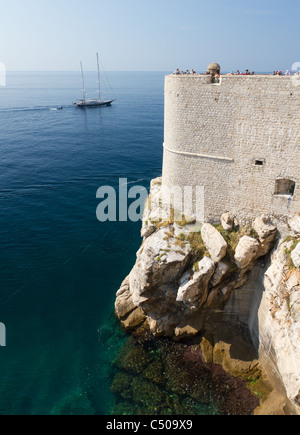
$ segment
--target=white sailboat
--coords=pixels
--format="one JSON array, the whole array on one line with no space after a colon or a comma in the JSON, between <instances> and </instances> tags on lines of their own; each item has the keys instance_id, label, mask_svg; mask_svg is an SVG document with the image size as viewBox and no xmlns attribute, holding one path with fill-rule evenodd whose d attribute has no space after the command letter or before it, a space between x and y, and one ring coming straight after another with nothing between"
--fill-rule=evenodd
<instances>
[{"instance_id":1,"label":"white sailboat","mask_svg":"<svg viewBox=\"0 0 300 435\"><path fill-rule=\"evenodd\" d=\"M94 99L87 99L86 97L86 93L84 76L83 65L80 61L82 79L83 89L83 99L78 100L74 103L73 104L78 107L82 108L87 107L91 107L108 106L112 104L112 103L117 100L102 100L101 97L101 89L100 74L99 57L98 53L96 54L97 58L98 80L98 98Z\"/></svg>"}]
</instances>

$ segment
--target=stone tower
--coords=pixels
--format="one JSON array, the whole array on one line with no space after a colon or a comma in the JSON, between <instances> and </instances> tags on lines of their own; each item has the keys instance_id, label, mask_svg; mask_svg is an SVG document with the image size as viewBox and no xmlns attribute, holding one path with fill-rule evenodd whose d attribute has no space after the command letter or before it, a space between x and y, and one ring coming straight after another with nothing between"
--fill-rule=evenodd
<instances>
[{"instance_id":1,"label":"stone tower","mask_svg":"<svg viewBox=\"0 0 300 435\"><path fill-rule=\"evenodd\" d=\"M300 212L300 88L290 76L254 75L248 76L222 75L219 83L212 83L211 77L221 69L219 64L211 64L207 69L208 74L184 75L171 75L166 77L165 86L165 127L163 177L163 186L170 188L175 187L195 186L204 187L204 221L216 222L224 212L230 212L242 220L249 220L263 213L285 217ZM193 207L196 208L196 199L193 195Z\"/></svg>"}]
</instances>

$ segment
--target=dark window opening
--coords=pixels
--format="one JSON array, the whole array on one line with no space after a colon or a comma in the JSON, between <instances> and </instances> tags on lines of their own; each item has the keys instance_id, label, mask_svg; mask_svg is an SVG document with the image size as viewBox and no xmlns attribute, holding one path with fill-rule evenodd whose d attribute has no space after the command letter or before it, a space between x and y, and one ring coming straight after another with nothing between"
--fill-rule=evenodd
<instances>
[{"instance_id":1,"label":"dark window opening","mask_svg":"<svg viewBox=\"0 0 300 435\"><path fill-rule=\"evenodd\" d=\"M255 160L255 166L264 166L264 161L262 160Z\"/></svg>"},{"instance_id":2,"label":"dark window opening","mask_svg":"<svg viewBox=\"0 0 300 435\"><path fill-rule=\"evenodd\" d=\"M276 179L275 191L275 195L294 195L296 183L294 181L287 179L278 179L277 181Z\"/></svg>"}]
</instances>

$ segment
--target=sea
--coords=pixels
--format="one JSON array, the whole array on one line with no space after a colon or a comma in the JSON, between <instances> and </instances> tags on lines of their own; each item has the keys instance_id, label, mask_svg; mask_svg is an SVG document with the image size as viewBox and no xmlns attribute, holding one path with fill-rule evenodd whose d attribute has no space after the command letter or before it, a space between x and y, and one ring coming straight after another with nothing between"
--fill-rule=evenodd
<instances>
[{"instance_id":1,"label":"sea","mask_svg":"<svg viewBox=\"0 0 300 435\"><path fill-rule=\"evenodd\" d=\"M142 330L136 338L124 332L113 311L116 293L134 265L142 240L140 235L141 220L118 219L120 193L137 186L136 192L149 191L151 179L162 175L164 123L164 77L169 72L121 72L101 73L102 98L117 99L110 107L80 109L71 103L82 97L81 72L7 72L6 87L0 87L0 369L0 415L250 415L260 402L250 394L245 382L232 379L218 366L205 366L199 347L192 344L181 344L155 339ZM99 188L113 193L118 218L101 222L97 211L106 197L99 198ZM98 85L96 72L86 72L85 79L87 97L96 98ZM129 197L128 205L136 199Z\"/></svg>"},{"instance_id":2,"label":"sea","mask_svg":"<svg viewBox=\"0 0 300 435\"><path fill-rule=\"evenodd\" d=\"M103 98L117 98L111 107L81 109L73 106L71 102L83 97L80 72L7 72L6 86L0 88L0 320L6 326L6 347L0 347L0 415L110 414L116 399L111 390L111 367L126 337L115 320L114 313L115 294L135 263L136 253L141 243L140 230L142 222L99 222L95 213L100 200L95 196L101 186L111 186L118 192L120 179L127 179L129 186L143 186L149 189L151 179L161 175L164 113L164 77L167 72L115 72L104 74L102 78ZM85 77L88 98L97 96L97 77L95 72L86 72Z\"/></svg>"}]
</instances>

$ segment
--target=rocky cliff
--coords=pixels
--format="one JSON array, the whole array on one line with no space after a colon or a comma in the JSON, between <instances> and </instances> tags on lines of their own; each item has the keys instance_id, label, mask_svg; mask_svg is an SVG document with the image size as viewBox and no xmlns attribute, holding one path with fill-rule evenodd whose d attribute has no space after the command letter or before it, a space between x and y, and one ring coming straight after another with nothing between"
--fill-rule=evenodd
<instances>
[{"instance_id":1,"label":"rocky cliff","mask_svg":"<svg viewBox=\"0 0 300 435\"><path fill-rule=\"evenodd\" d=\"M273 404L268 412L266 402L261 413L284 413L289 406L289 412L300 413L300 377L297 365L300 355L300 243L300 216L294 216L289 226L271 220L266 216L257 217L250 226L240 226L236 218L227 213L220 217L220 225L203 224L199 225L190 217L182 216L176 220L176 213L173 209L167 218L161 218L163 205L158 199L161 192L161 179L152 180L150 196L145 208L142 231L143 243L137 254L137 261L128 277L124 280L116 298L116 313L126 330L137 329L142 324L148 328L154 336L171 338L176 341L189 339L199 343L205 359L223 366L229 373L249 379L259 379L255 374L260 370L260 377L268 377L269 389L266 401Z\"/></svg>"}]
</instances>

